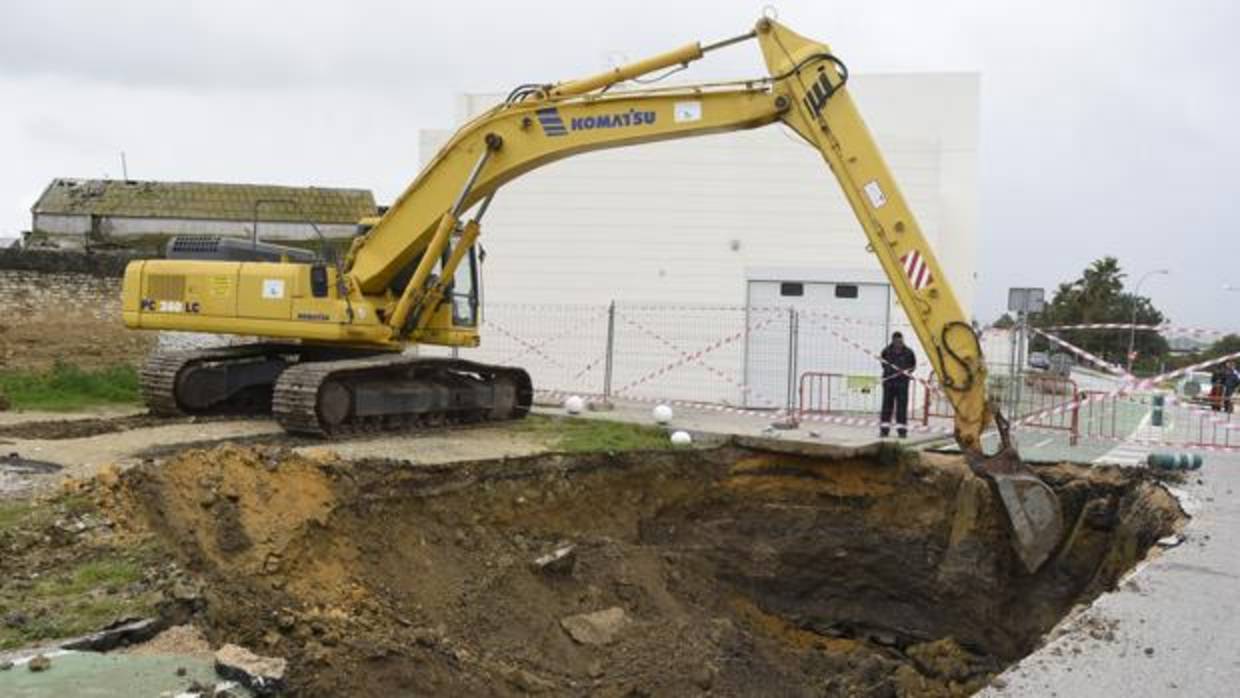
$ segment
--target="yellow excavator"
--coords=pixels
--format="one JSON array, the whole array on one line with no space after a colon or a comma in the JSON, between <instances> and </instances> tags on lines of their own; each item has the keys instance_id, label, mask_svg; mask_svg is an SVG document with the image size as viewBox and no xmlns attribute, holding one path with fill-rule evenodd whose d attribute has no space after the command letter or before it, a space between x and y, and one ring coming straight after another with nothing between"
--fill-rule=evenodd
<instances>
[{"instance_id":1,"label":"yellow excavator","mask_svg":"<svg viewBox=\"0 0 1240 698\"><path fill-rule=\"evenodd\" d=\"M1030 572L1039 568L1059 542L1064 524L1055 493L1023 464L1008 436L1008 424L986 396L986 370L978 340L848 92L848 68L827 48L766 17L750 32L709 45L695 43L593 76L568 82L519 85L504 102L463 125L397 200L378 218L362 221L345 259L274 244L205 236L181 236L170 241L165 259L132 262L123 279L123 317L130 328L234 334L269 338L254 344L152 355L141 372L143 394L153 413L187 414L269 410L289 432L326 436L365 430L523 417L531 407L534 389L525 370L452 358L419 357L401 352L410 345L478 346L478 245L481 221L499 188L511 180L557 159L595 150L783 124L821 153L854 211L955 410L955 436L973 471L993 482L1011 522L1015 550ZM768 71L765 77L735 82L611 91L615 85L660 71L679 69L713 51L749 40L759 43ZM1001 440L998 452L985 456L981 437L993 423Z\"/></svg>"}]
</instances>

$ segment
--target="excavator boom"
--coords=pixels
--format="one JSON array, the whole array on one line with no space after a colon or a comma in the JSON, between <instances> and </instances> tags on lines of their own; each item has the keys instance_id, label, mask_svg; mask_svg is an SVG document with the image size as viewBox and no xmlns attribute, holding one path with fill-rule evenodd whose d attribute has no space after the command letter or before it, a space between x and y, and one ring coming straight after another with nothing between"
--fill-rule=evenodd
<instances>
[{"instance_id":1,"label":"excavator boom","mask_svg":"<svg viewBox=\"0 0 1240 698\"><path fill-rule=\"evenodd\" d=\"M706 47L696 43L597 75L555 84L523 84L504 102L463 125L387 211L354 240L346 259L336 264L249 261L155 260L135 263L126 273L123 313L129 326L282 337L297 340L296 348L237 350L163 364L150 375L152 402L179 406L214 405L235 391L272 385L274 410L288 429L328 434L366 420L403 424L410 415L469 414L471 418L505 418L525 414L532 392L528 376L518 369L374 356L415 342L467 347L477 345L476 296L461 306L461 287L474 287L474 248L486 209L502 185L549 162L590 151L784 123L820 153L838 182L955 409L955 436L973 471L993 482L1009 514L1016 551L1031 572L1044 562L1062 537L1062 520L1056 495L1019 460L1002 417L987 399L985 365L978 339L849 93L847 68L825 45L803 37L774 21L762 18L751 32ZM609 92L616 83L700 59L712 50L756 39L768 69L764 78L734 83ZM984 454L981 437L994 425L1002 444L994 457ZM309 344L372 354L349 359L304 349Z\"/></svg>"}]
</instances>

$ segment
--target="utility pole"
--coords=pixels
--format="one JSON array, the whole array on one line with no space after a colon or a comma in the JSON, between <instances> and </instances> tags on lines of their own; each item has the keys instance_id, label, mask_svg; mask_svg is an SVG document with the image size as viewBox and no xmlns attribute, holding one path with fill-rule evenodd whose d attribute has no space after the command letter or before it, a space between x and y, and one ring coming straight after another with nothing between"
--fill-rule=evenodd
<instances>
[{"instance_id":1,"label":"utility pole","mask_svg":"<svg viewBox=\"0 0 1240 698\"><path fill-rule=\"evenodd\" d=\"M127 168L126 155L124 151L120 151L120 157L122 166L123 178L126 182L129 180Z\"/></svg>"},{"instance_id":2,"label":"utility pole","mask_svg":"<svg viewBox=\"0 0 1240 698\"><path fill-rule=\"evenodd\" d=\"M1009 416L1013 418L1020 417L1020 403L1022 395L1023 374L1026 361L1028 325L1030 316L1043 311L1045 304L1045 292L1043 288L1020 287L1009 289L1008 310L1017 314L1017 322L1014 329L1017 333L1016 344L1016 357L1013 368L1012 404L1009 408Z\"/></svg>"}]
</instances>

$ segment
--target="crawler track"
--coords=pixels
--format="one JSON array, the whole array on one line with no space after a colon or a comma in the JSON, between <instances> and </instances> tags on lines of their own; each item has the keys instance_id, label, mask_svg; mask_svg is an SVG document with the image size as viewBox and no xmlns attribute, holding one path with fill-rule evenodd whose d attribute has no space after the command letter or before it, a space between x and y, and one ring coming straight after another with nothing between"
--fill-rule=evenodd
<instances>
[{"instance_id":1,"label":"crawler track","mask_svg":"<svg viewBox=\"0 0 1240 698\"><path fill-rule=\"evenodd\" d=\"M359 433L405 430L416 427L436 427L451 424L518 419L526 415L532 403L533 391L529 375L520 368L495 366L456 359L420 358L400 355L302 363L285 370L275 385L272 407L277 421L290 433L327 437L336 437ZM373 388L376 383L424 394L426 403L408 410L393 409L383 414L358 414L355 408L357 392ZM490 395L490 390L501 396L488 403L474 399L480 395ZM513 394L506 400L498 386L510 388Z\"/></svg>"},{"instance_id":2,"label":"crawler track","mask_svg":"<svg viewBox=\"0 0 1240 698\"><path fill-rule=\"evenodd\" d=\"M205 410L186 409L177 399L178 379L186 369L214 362L241 361L261 357L290 349L284 345L262 344L251 344L239 346L169 352L156 352L150 355L140 371L140 388L142 396L152 415L161 416L183 416L193 414L261 414L269 411L269 401L265 395L256 395L251 391Z\"/></svg>"}]
</instances>

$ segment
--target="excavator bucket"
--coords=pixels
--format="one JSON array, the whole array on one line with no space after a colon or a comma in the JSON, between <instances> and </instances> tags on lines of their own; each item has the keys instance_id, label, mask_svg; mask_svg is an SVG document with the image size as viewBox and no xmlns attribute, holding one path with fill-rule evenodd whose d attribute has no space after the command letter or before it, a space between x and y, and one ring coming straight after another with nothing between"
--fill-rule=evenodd
<instances>
[{"instance_id":1,"label":"excavator bucket","mask_svg":"<svg viewBox=\"0 0 1240 698\"><path fill-rule=\"evenodd\" d=\"M974 473L993 482L1011 524L1012 542L1015 551L1029 572L1035 574L1062 540L1064 527L1060 502L1053 490L1024 464L1010 440L1007 421L996 411L995 418L1002 441L1001 449L990 457L979 452L967 453L968 462Z\"/></svg>"}]
</instances>

